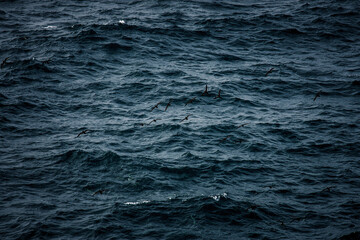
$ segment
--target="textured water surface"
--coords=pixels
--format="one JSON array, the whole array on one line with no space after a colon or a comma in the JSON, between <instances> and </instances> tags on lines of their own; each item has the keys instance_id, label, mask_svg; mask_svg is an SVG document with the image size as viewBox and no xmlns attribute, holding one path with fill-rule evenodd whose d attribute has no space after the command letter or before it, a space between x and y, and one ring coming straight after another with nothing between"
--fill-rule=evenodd
<instances>
[{"instance_id":1,"label":"textured water surface","mask_svg":"<svg viewBox=\"0 0 360 240\"><path fill-rule=\"evenodd\" d=\"M360 237L360 113L360 5L358 1L307 1L303 0L279 1L199 1L20 1L0 1L0 59L3 63L0 72L0 232L3 239L305 239L355 239ZM209 95L201 96L207 84ZM221 88L221 98L215 98ZM88 133L76 136L88 128ZM321 95L313 101L319 90Z\"/></svg>"}]
</instances>

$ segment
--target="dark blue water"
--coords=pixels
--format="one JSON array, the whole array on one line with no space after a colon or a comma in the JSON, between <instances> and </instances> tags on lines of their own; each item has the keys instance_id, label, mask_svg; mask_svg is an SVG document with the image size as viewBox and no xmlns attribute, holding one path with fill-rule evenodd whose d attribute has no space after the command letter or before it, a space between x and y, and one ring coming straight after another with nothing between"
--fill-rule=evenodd
<instances>
[{"instance_id":1,"label":"dark blue water","mask_svg":"<svg viewBox=\"0 0 360 240\"><path fill-rule=\"evenodd\" d=\"M3 64L0 73L0 232L2 239L337 239L360 239L360 1L317 0L245 1L105 1L0 1L0 60ZM207 84L209 95L201 96ZM221 88L221 98L214 99ZM88 133L76 136L88 128ZM172 104L164 111L170 99ZM320 97L313 99L320 90ZM158 108L151 109L159 102Z\"/></svg>"}]
</instances>

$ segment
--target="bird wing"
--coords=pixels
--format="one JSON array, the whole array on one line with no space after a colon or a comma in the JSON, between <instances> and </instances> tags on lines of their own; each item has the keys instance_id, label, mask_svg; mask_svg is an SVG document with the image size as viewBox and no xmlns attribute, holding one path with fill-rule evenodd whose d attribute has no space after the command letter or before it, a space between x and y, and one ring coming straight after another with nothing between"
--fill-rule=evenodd
<instances>
[{"instance_id":1,"label":"bird wing","mask_svg":"<svg viewBox=\"0 0 360 240\"><path fill-rule=\"evenodd\" d=\"M166 111L170 105L170 102L169 102L166 107L165 110Z\"/></svg>"},{"instance_id":2,"label":"bird wing","mask_svg":"<svg viewBox=\"0 0 360 240\"><path fill-rule=\"evenodd\" d=\"M265 76L266 76L270 73L272 72L273 68L269 69L271 70L268 70Z\"/></svg>"},{"instance_id":3,"label":"bird wing","mask_svg":"<svg viewBox=\"0 0 360 240\"><path fill-rule=\"evenodd\" d=\"M320 95L321 94L317 93L314 98L313 101L315 101Z\"/></svg>"}]
</instances>

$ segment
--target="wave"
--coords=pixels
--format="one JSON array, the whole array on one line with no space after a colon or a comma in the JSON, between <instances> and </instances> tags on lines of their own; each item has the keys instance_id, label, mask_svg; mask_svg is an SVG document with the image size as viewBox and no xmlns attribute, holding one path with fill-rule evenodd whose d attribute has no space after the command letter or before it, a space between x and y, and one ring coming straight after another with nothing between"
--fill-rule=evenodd
<instances>
[{"instance_id":1,"label":"wave","mask_svg":"<svg viewBox=\"0 0 360 240\"><path fill-rule=\"evenodd\" d=\"M336 239L341 240L356 240L360 239L360 231L356 231L351 233L350 233L342 236Z\"/></svg>"},{"instance_id":2,"label":"wave","mask_svg":"<svg viewBox=\"0 0 360 240\"><path fill-rule=\"evenodd\" d=\"M133 49L131 46L118 44L119 43L108 43L103 45L104 49L110 52L125 51L129 51Z\"/></svg>"},{"instance_id":3,"label":"wave","mask_svg":"<svg viewBox=\"0 0 360 240\"><path fill-rule=\"evenodd\" d=\"M358 2L354 0L340 1L293 1L291 7L283 1L272 4L228 1L145 1L97 1L91 3L91 9L82 1L54 1L50 4L42 1L30 1L25 5L20 1L2 5L0 16L2 20L0 62L9 57L0 70L0 177L0 208L5 209L0 226L0 234L4 238L31 238L168 239L200 238L259 239L331 239L357 230L359 207L355 200L358 189L359 130L359 54L357 41L359 37ZM211 97L201 96L207 83ZM87 127L92 131L77 138L77 134ZM220 88L223 94L223 99L213 99ZM323 93L315 102L313 97L320 89ZM186 100L197 97L192 104L185 106ZM188 121L179 123L187 114L192 114ZM171 98L170 109L163 111ZM159 101L159 109L150 110ZM270 67L275 70L265 77ZM153 118L160 121L148 125Z\"/></svg>"},{"instance_id":4,"label":"wave","mask_svg":"<svg viewBox=\"0 0 360 240\"><path fill-rule=\"evenodd\" d=\"M94 42L101 41L105 41L107 38L100 35L94 30L90 28L91 29L87 29L81 30L75 35L74 34L74 38L79 40L82 41L96 41Z\"/></svg>"},{"instance_id":5,"label":"wave","mask_svg":"<svg viewBox=\"0 0 360 240\"><path fill-rule=\"evenodd\" d=\"M295 37L303 36L307 35L306 32L298 30L297 28L286 28L284 29L276 29L262 30L258 33L265 33L265 34L273 36L273 35L278 36Z\"/></svg>"}]
</instances>

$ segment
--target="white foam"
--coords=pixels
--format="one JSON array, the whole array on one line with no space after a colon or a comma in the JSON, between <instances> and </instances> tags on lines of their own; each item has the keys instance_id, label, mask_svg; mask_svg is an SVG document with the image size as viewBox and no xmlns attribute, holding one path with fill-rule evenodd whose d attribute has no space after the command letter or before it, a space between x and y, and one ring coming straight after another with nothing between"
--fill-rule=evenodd
<instances>
[{"instance_id":1,"label":"white foam","mask_svg":"<svg viewBox=\"0 0 360 240\"><path fill-rule=\"evenodd\" d=\"M48 30L52 30L57 28L58 27L54 26L49 25L49 26L44 27L44 29Z\"/></svg>"},{"instance_id":2,"label":"white foam","mask_svg":"<svg viewBox=\"0 0 360 240\"><path fill-rule=\"evenodd\" d=\"M219 201L221 197L227 198L225 197L227 197L227 193L224 193L219 195L209 196L212 198L216 201Z\"/></svg>"},{"instance_id":3,"label":"white foam","mask_svg":"<svg viewBox=\"0 0 360 240\"><path fill-rule=\"evenodd\" d=\"M123 203L126 205L136 205L148 203L151 201L144 200L144 201L133 202L129 202Z\"/></svg>"}]
</instances>

